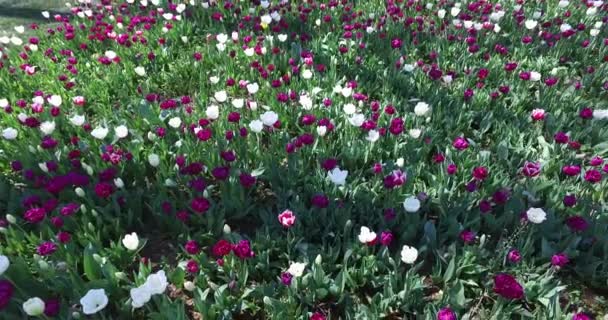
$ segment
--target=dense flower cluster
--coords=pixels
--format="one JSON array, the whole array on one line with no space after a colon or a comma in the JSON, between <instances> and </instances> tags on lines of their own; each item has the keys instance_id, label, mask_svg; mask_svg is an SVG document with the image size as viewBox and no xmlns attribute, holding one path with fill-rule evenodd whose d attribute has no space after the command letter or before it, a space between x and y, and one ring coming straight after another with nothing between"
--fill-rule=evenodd
<instances>
[{"instance_id":1,"label":"dense flower cluster","mask_svg":"<svg viewBox=\"0 0 608 320\"><path fill-rule=\"evenodd\" d=\"M364 319L421 317L445 320L511 316L541 319L589 319L601 316L590 306L565 299L564 275L588 287L605 286L608 276L607 190L608 50L608 3L592 0L571 1L267 0L235 1L195 0L75 0L63 11L41 13L45 23L19 26L0 34L0 190L0 318L46 317L73 320L88 315L116 319L173 318Z\"/></svg>"}]
</instances>

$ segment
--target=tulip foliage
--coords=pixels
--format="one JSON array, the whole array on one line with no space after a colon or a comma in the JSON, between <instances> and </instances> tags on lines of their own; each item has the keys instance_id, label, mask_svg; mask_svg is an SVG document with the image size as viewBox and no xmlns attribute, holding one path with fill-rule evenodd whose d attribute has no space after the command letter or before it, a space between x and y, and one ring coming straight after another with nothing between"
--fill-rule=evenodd
<instances>
[{"instance_id":1,"label":"tulip foliage","mask_svg":"<svg viewBox=\"0 0 608 320\"><path fill-rule=\"evenodd\" d=\"M588 0L555 1L281 0L160 0L86 1L72 1L65 13L41 13L46 26L16 27L0 37L0 318L13 320L28 316L62 319L346 319L593 319L608 311L600 290L608 285L608 31L608 2ZM580 297L595 294L596 304Z\"/></svg>"}]
</instances>

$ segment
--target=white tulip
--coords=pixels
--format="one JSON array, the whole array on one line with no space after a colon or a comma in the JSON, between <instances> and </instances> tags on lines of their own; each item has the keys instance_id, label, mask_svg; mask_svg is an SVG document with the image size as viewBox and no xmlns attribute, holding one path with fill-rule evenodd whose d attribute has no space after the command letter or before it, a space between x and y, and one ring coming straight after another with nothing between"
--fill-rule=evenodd
<instances>
[{"instance_id":1,"label":"white tulip","mask_svg":"<svg viewBox=\"0 0 608 320\"><path fill-rule=\"evenodd\" d=\"M301 73L303 79L311 79L313 75L313 73L308 69L306 69L302 71L302 75Z\"/></svg>"},{"instance_id":2,"label":"white tulip","mask_svg":"<svg viewBox=\"0 0 608 320\"><path fill-rule=\"evenodd\" d=\"M82 305L84 314L89 315L94 314L103 309L107 306L108 302L108 298L106 294L104 289L90 289L80 300L80 304Z\"/></svg>"},{"instance_id":3,"label":"white tulip","mask_svg":"<svg viewBox=\"0 0 608 320\"><path fill-rule=\"evenodd\" d=\"M408 132L409 136L415 139L417 139L419 138L421 134L421 130L419 129L409 129Z\"/></svg>"},{"instance_id":4,"label":"white tulip","mask_svg":"<svg viewBox=\"0 0 608 320\"><path fill-rule=\"evenodd\" d=\"M329 179L335 184L338 185L344 185L347 177L348 175L348 171L346 170L341 170L341 169L337 167L328 172L328 174Z\"/></svg>"},{"instance_id":5,"label":"white tulip","mask_svg":"<svg viewBox=\"0 0 608 320\"><path fill-rule=\"evenodd\" d=\"M45 121L40 124L40 129L44 135L51 135L54 131L56 127L56 125L54 121Z\"/></svg>"},{"instance_id":6,"label":"white tulip","mask_svg":"<svg viewBox=\"0 0 608 320\"><path fill-rule=\"evenodd\" d=\"M125 235L123 239L122 238L122 243L125 247L126 248L131 251L136 251L139 246L139 239L137 233L133 232L133 233Z\"/></svg>"},{"instance_id":7,"label":"white tulip","mask_svg":"<svg viewBox=\"0 0 608 320\"><path fill-rule=\"evenodd\" d=\"M249 94L254 94L258 92L259 90L259 85L256 83L250 83L252 84L247 84L247 86L246 87Z\"/></svg>"},{"instance_id":8,"label":"white tulip","mask_svg":"<svg viewBox=\"0 0 608 320\"><path fill-rule=\"evenodd\" d=\"M376 142L380 137L380 135L378 131L376 130L371 130L368 132L368 136L366 138L367 141L372 142Z\"/></svg>"},{"instance_id":9,"label":"white tulip","mask_svg":"<svg viewBox=\"0 0 608 320\"><path fill-rule=\"evenodd\" d=\"M124 125L120 125L114 129L116 137L120 139L125 138L128 134L128 128Z\"/></svg>"},{"instance_id":10,"label":"white tulip","mask_svg":"<svg viewBox=\"0 0 608 320\"><path fill-rule=\"evenodd\" d=\"M221 91L219 91L214 94L214 97L216 101L222 103L226 101L227 99L227 92L223 90Z\"/></svg>"},{"instance_id":11,"label":"white tulip","mask_svg":"<svg viewBox=\"0 0 608 320\"><path fill-rule=\"evenodd\" d=\"M350 103L344 105L343 110L345 114L350 115L355 114L356 112L356 106L354 104Z\"/></svg>"},{"instance_id":12,"label":"white tulip","mask_svg":"<svg viewBox=\"0 0 608 320\"><path fill-rule=\"evenodd\" d=\"M104 54L108 59L112 60L116 58L117 56L117 54L113 51L109 50L104 53Z\"/></svg>"},{"instance_id":13,"label":"white tulip","mask_svg":"<svg viewBox=\"0 0 608 320\"><path fill-rule=\"evenodd\" d=\"M325 126L318 126L316 129L318 135L322 137L326 135L327 131L327 127Z\"/></svg>"},{"instance_id":14,"label":"white tulip","mask_svg":"<svg viewBox=\"0 0 608 320\"><path fill-rule=\"evenodd\" d=\"M353 91L351 87L344 87L343 89L342 87L341 94L346 98L347 98L351 96L352 95L352 91Z\"/></svg>"},{"instance_id":15,"label":"white tulip","mask_svg":"<svg viewBox=\"0 0 608 320\"><path fill-rule=\"evenodd\" d=\"M526 215L528 220L533 223L538 224L539 224L546 220L546 212L541 208L531 208L527 210Z\"/></svg>"},{"instance_id":16,"label":"white tulip","mask_svg":"<svg viewBox=\"0 0 608 320\"><path fill-rule=\"evenodd\" d=\"M235 108L239 109L243 107L245 102L244 99L240 99L234 99L232 100L232 104Z\"/></svg>"},{"instance_id":17,"label":"white tulip","mask_svg":"<svg viewBox=\"0 0 608 320\"><path fill-rule=\"evenodd\" d=\"M48 103L55 107L59 107L62 103L62 99L61 96L57 95L53 95L47 99Z\"/></svg>"},{"instance_id":18,"label":"white tulip","mask_svg":"<svg viewBox=\"0 0 608 320\"><path fill-rule=\"evenodd\" d=\"M420 209L421 205L420 201L415 197L413 196L409 196L411 197L406 198L403 203L404 208L407 212L414 213L418 211Z\"/></svg>"},{"instance_id":19,"label":"white tulip","mask_svg":"<svg viewBox=\"0 0 608 320\"><path fill-rule=\"evenodd\" d=\"M228 39L228 36L226 34L222 33L216 36L216 40L220 43L226 43Z\"/></svg>"},{"instance_id":20,"label":"white tulip","mask_svg":"<svg viewBox=\"0 0 608 320\"><path fill-rule=\"evenodd\" d=\"M416 248L405 245L404 245L401 252L401 259L404 263L409 264L413 264L416 260L418 256L418 251Z\"/></svg>"},{"instance_id":21,"label":"white tulip","mask_svg":"<svg viewBox=\"0 0 608 320\"><path fill-rule=\"evenodd\" d=\"M350 124L356 127L361 127L365 121L365 116L362 114L353 114L348 120Z\"/></svg>"},{"instance_id":22,"label":"white tulip","mask_svg":"<svg viewBox=\"0 0 608 320\"><path fill-rule=\"evenodd\" d=\"M261 115L260 118L264 125L269 126L273 126L278 120L278 114L272 111L267 111Z\"/></svg>"},{"instance_id":23,"label":"white tulip","mask_svg":"<svg viewBox=\"0 0 608 320\"><path fill-rule=\"evenodd\" d=\"M593 118L598 120L607 119L608 119L608 109L599 109L593 111Z\"/></svg>"},{"instance_id":24,"label":"white tulip","mask_svg":"<svg viewBox=\"0 0 608 320\"><path fill-rule=\"evenodd\" d=\"M530 74L530 79L531 81L535 81L535 82L540 80L541 78L541 74L535 71L531 71Z\"/></svg>"},{"instance_id":25,"label":"white tulip","mask_svg":"<svg viewBox=\"0 0 608 320\"><path fill-rule=\"evenodd\" d=\"M23 44L23 40L18 37L14 36L10 38L10 41L13 45L17 46L21 46Z\"/></svg>"},{"instance_id":26,"label":"white tulip","mask_svg":"<svg viewBox=\"0 0 608 320\"><path fill-rule=\"evenodd\" d=\"M151 166L154 167L158 167L160 163L160 157L156 154L150 154L148 157L148 161Z\"/></svg>"},{"instance_id":27,"label":"white tulip","mask_svg":"<svg viewBox=\"0 0 608 320\"><path fill-rule=\"evenodd\" d=\"M299 102L303 109L306 110L311 110L313 106L313 102L311 98L308 95L304 94L299 97Z\"/></svg>"},{"instance_id":28,"label":"white tulip","mask_svg":"<svg viewBox=\"0 0 608 320\"><path fill-rule=\"evenodd\" d=\"M295 277L299 277L303 275L305 268L307 264L306 263L302 263L294 262L296 263L292 263L287 271L290 274Z\"/></svg>"},{"instance_id":29,"label":"white tulip","mask_svg":"<svg viewBox=\"0 0 608 320\"><path fill-rule=\"evenodd\" d=\"M531 30L535 28L537 26L538 22L534 20L526 20L524 24L526 28L526 29Z\"/></svg>"},{"instance_id":30,"label":"white tulip","mask_svg":"<svg viewBox=\"0 0 608 320\"><path fill-rule=\"evenodd\" d=\"M18 135L18 131L16 129L12 128L7 128L2 131L2 135L4 139L8 140L12 140L16 139Z\"/></svg>"},{"instance_id":31,"label":"white tulip","mask_svg":"<svg viewBox=\"0 0 608 320\"><path fill-rule=\"evenodd\" d=\"M147 289L152 295L157 294L163 294L166 289L168 285L167 278L163 269L157 272L148 276L144 285Z\"/></svg>"},{"instance_id":32,"label":"white tulip","mask_svg":"<svg viewBox=\"0 0 608 320\"><path fill-rule=\"evenodd\" d=\"M259 120L254 120L250 122L249 127L250 128L252 132L257 133L261 132L263 130L263 126L264 126L263 122Z\"/></svg>"},{"instance_id":33,"label":"white tulip","mask_svg":"<svg viewBox=\"0 0 608 320\"><path fill-rule=\"evenodd\" d=\"M10 262L7 256L1 255L0 256L0 276L9 268L10 264Z\"/></svg>"},{"instance_id":34,"label":"white tulip","mask_svg":"<svg viewBox=\"0 0 608 320\"><path fill-rule=\"evenodd\" d=\"M134 67L134 71L137 75L142 77L146 75L146 71L144 67L140 66L139 66L135 68Z\"/></svg>"},{"instance_id":35,"label":"white tulip","mask_svg":"<svg viewBox=\"0 0 608 320\"><path fill-rule=\"evenodd\" d=\"M144 286L134 288L130 289L130 296L132 301L131 305L132 303L133 308L139 308L143 306L148 302L150 301L151 297L151 295L148 289Z\"/></svg>"},{"instance_id":36,"label":"white tulip","mask_svg":"<svg viewBox=\"0 0 608 320\"><path fill-rule=\"evenodd\" d=\"M31 298L24 302L22 306L25 313L30 316L38 316L43 314L45 308L45 304L43 300L37 297L33 297L35 298Z\"/></svg>"},{"instance_id":37,"label":"white tulip","mask_svg":"<svg viewBox=\"0 0 608 320\"><path fill-rule=\"evenodd\" d=\"M219 107L216 105L210 105L206 110L206 116L211 120L215 120L219 118Z\"/></svg>"},{"instance_id":38,"label":"white tulip","mask_svg":"<svg viewBox=\"0 0 608 320\"><path fill-rule=\"evenodd\" d=\"M372 231L367 227L366 226L362 226L360 230L360 234L358 236L359 241L364 244L366 244L372 242L376 239L376 233Z\"/></svg>"},{"instance_id":39,"label":"white tulip","mask_svg":"<svg viewBox=\"0 0 608 320\"><path fill-rule=\"evenodd\" d=\"M95 138L101 140L103 140L107 135L109 131L109 129L104 127L97 127L91 131L91 135Z\"/></svg>"},{"instance_id":40,"label":"white tulip","mask_svg":"<svg viewBox=\"0 0 608 320\"><path fill-rule=\"evenodd\" d=\"M85 116L83 115L74 114L69 120L73 125L78 126L82 126L85 122Z\"/></svg>"},{"instance_id":41,"label":"white tulip","mask_svg":"<svg viewBox=\"0 0 608 320\"><path fill-rule=\"evenodd\" d=\"M168 123L172 128L178 128L180 127L182 122L180 118L178 117L174 117L170 119Z\"/></svg>"},{"instance_id":42,"label":"white tulip","mask_svg":"<svg viewBox=\"0 0 608 320\"><path fill-rule=\"evenodd\" d=\"M430 109L429 105L427 103L423 102L418 102L415 107L414 109L414 113L418 116L425 116L429 113Z\"/></svg>"}]
</instances>

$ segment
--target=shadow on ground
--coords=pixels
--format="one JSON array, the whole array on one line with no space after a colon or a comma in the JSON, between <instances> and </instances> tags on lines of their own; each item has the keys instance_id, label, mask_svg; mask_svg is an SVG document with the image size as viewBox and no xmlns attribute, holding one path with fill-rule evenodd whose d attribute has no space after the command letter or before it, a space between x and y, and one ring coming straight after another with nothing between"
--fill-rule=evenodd
<instances>
[{"instance_id":1,"label":"shadow on ground","mask_svg":"<svg viewBox=\"0 0 608 320\"><path fill-rule=\"evenodd\" d=\"M0 20L4 18L18 18L30 20L34 22L48 21L48 19L44 18L40 12L44 11L36 8L16 8L8 6L0 6ZM57 14L64 14L67 12L63 12L55 10L48 10L51 17Z\"/></svg>"}]
</instances>

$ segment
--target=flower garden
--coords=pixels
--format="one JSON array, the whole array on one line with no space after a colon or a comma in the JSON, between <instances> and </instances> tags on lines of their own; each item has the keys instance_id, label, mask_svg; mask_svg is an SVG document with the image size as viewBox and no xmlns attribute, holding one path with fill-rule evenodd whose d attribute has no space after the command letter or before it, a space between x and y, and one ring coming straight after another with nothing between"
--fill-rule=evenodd
<instances>
[{"instance_id":1,"label":"flower garden","mask_svg":"<svg viewBox=\"0 0 608 320\"><path fill-rule=\"evenodd\" d=\"M102 319L602 319L608 311L608 19L608 2L584 0L559 1L277 0L161 0L79 1L60 13L41 11L41 23L16 26L0 37L0 319Z\"/></svg>"}]
</instances>

